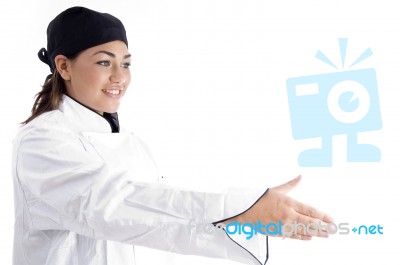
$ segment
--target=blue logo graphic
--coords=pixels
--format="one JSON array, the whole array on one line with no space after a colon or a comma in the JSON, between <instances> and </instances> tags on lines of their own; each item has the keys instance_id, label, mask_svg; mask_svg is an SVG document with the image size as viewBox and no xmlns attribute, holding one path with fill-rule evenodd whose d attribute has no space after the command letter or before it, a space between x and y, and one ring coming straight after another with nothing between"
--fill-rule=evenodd
<instances>
[{"instance_id":1,"label":"blue logo graphic","mask_svg":"<svg viewBox=\"0 0 400 265\"><path fill-rule=\"evenodd\" d=\"M349 70L331 73L290 78L286 81L292 130L293 139L321 138L321 147L317 149L308 149L299 154L298 162L301 167L325 167L332 166L332 135L347 134L347 162L379 162L381 158L381 152L376 146L357 143L357 133L381 129L382 125L375 69L371 69ZM339 42L342 66L344 69L347 47L347 38L340 38ZM371 49L367 48L348 68L352 67L372 55ZM318 50L316 58L338 69L322 52Z\"/></svg>"}]
</instances>

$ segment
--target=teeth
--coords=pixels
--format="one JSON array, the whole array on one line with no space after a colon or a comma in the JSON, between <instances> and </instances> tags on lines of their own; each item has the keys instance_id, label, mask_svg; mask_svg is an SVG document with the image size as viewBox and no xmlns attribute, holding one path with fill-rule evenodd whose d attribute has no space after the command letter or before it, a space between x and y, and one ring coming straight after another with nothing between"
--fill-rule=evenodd
<instances>
[{"instance_id":1,"label":"teeth","mask_svg":"<svg viewBox=\"0 0 400 265\"><path fill-rule=\"evenodd\" d=\"M120 90L118 90L112 89L114 90L110 89L104 89L103 91L110 94L116 95L120 94Z\"/></svg>"}]
</instances>

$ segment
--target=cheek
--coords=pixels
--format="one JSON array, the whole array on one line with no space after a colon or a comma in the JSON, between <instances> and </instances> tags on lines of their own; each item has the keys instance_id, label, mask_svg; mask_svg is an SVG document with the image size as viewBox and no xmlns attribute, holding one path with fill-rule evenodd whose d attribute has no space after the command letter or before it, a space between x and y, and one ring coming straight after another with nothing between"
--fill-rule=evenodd
<instances>
[{"instance_id":1,"label":"cheek","mask_svg":"<svg viewBox=\"0 0 400 265\"><path fill-rule=\"evenodd\" d=\"M99 76L90 71L83 71L76 75L74 77L71 83L73 87L72 89L74 92L76 98L84 101L87 103L86 101L90 101L100 94L101 90L100 83L101 81Z\"/></svg>"},{"instance_id":2,"label":"cheek","mask_svg":"<svg viewBox=\"0 0 400 265\"><path fill-rule=\"evenodd\" d=\"M128 74L126 76L126 89L128 87L131 81L131 74L129 71Z\"/></svg>"},{"instance_id":3,"label":"cheek","mask_svg":"<svg viewBox=\"0 0 400 265\"><path fill-rule=\"evenodd\" d=\"M80 76L79 80L81 89L88 91L95 91L100 90L104 87L102 87L107 80L106 75L102 74L101 74L97 71L89 70L91 71L82 71L82 73Z\"/></svg>"},{"instance_id":4,"label":"cheek","mask_svg":"<svg viewBox=\"0 0 400 265\"><path fill-rule=\"evenodd\" d=\"M85 83L90 84L96 85L97 84L101 82L104 77L97 72L98 71L87 71L83 73L83 78L85 79Z\"/></svg>"}]
</instances>

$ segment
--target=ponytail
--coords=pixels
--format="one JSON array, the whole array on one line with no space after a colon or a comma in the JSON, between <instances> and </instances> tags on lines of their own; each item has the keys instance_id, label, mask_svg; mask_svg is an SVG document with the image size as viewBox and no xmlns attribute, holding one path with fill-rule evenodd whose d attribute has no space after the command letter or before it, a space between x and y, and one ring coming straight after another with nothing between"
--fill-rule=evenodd
<instances>
[{"instance_id":1,"label":"ponytail","mask_svg":"<svg viewBox=\"0 0 400 265\"><path fill-rule=\"evenodd\" d=\"M40 92L36 94L34 103L32 108L30 117L26 120L21 123L21 124L25 125L40 115L47 112L57 109L62 99L63 94L66 94L66 90L63 78L61 77L56 68L50 78L47 78Z\"/></svg>"}]
</instances>

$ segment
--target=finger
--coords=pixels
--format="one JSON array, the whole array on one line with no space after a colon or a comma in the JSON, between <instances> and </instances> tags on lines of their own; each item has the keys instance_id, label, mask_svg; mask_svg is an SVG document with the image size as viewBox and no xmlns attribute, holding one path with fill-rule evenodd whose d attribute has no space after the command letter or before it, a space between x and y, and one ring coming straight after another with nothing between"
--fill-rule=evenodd
<instances>
[{"instance_id":1,"label":"finger","mask_svg":"<svg viewBox=\"0 0 400 265\"><path fill-rule=\"evenodd\" d=\"M283 184L272 188L271 189L280 193L284 193L285 194L289 192L295 188L297 186L301 179L301 175L300 175L286 183Z\"/></svg>"},{"instance_id":2,"label":"finger","mask_svg":"<svg viewBox=\"0 0 400 265\"><path fill-rule=\"evenodd\" d=\"M324 232L319 232L315 226L313 232L309 232L313 229L308 230L301 227L303 226L296 226L293 224L284 224L281 231L279 233L275 233L271 234L267 232L266 234L269 236L274 237L291 238L293 239L308 240L315 236L320 237L324 237L324 238L329 236L329 234Z\"/></svg>"},{"instance_id":3,"label":"finger","mask_svg":"<svg viewBox=\"0 0 400 265\"><path fill-rule=\"evenodd\" d=\"M312 238L311 236L299 234L293 234L288 237L288 238L300 240L311 240Z\"/></svg>"},{"instance_id":4,"label":"finger","mask_svg":"<svg viewBox=\"0 0 400 265\"><path fill-rule=\"evenodd\" d=\"M310 236L322 237L324 238L329 237L328 226L329 228L328 224L319 220L310 218L305 216L299 216L298 221L295 225L297 233Z\"/></svg>"},{"instance_id":5,"label":"finger","mask_svg":"<svg viewBox=\"0 0 400 265\"><path fill-rule=\"evenodd\" d=\"M331 223L333 222L333 218L327 214L319 210L314 207L301 203L298 203L294 205L294 209L297 213L313 218L318 219L322 221L327 223Z\"/></svg>"},{"instance_id":6,"label":"finger","mask_svg":"<svg viewBox=\"0 0 400 265\"><path fill-rule=\"evenodd\" d=\"M292 234L299 234L309 236L324 237L324 238L329 236L329 234L326 229L328 228L327 224L321 222L321 221L304 216L300 215L299 215L294 223L286 223L282 225L281 230L282 235L287 237L291 235Z\"/></svg>"}]
</instances>

